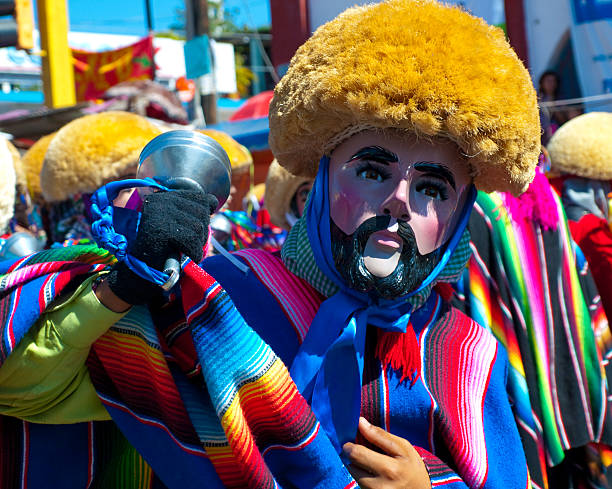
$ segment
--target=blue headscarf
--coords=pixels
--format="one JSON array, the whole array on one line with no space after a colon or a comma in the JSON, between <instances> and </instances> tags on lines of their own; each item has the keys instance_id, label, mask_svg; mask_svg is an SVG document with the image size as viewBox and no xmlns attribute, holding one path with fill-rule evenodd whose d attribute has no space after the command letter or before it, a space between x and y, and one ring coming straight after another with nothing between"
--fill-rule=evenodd
<instances>
[{"instance_id":1,"label":"blue headscarf","mask_svg":"<svg viewBox=\"0 0 612 489\"><path fill-rule=\"evenodd\" d=\"M338 292L322 303L292 364L290 372L299 390L310 403L312 408L339 454L343 444L355 440L361 405L361 392L366 330L368 323L387 331L405 332L410 320L418 325L429 317L431 301L415 311L407 299L429 286L445 267L455 250L466 227L477 193L475 187L471 186L469 195L455 231L433 271L417 289L402 297L394 300L377 299L349 287L336 270L331 250L330 211L329 207L328 180L329 157L322 157L308 203L306 221L308 238L313 252L316 264L325 276L339 288ZM339 333L338 324L343 325Z\"/></svg>"}]
</instances>

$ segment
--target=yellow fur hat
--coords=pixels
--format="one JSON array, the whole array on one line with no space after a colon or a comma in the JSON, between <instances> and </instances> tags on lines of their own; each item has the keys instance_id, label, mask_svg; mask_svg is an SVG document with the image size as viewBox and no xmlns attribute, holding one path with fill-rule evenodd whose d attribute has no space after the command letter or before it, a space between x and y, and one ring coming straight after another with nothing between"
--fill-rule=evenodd
<instances>
[{"instance_id":1,"label":"yellow fur hat","mask_svg":"<svg viewBox=\"0 0 612 489\"><path fill-rule=\"evenodd\" d=\"M351 8L318 29L293 57L288 71L277 86L270 108L270 146L279 163L294 174L314 176L320 159L344 140L364 129L395 128L420 137L443 137L454 141L467 156L476 186L483 191L504 190L517 194L524 191L533 178L540 147L540 128L536 94L528 73L506 40L503 32L458 8L444 5L432 0L389 0L377 4Z\"/></svg>"},{"instance_id":2,"label":"yellow fur hat","mask_svg":"<svg viewBox=\"0 0 612 489\"><path fill-rule=\"evenodd\" d=\"M275 225L287 230L291 229L291 224L287 221L286 214L291 211L290 206L293 197L298 189L302 184L312 180L312 178L295 176L282 167L275 158L270 165L267 175L265 187L264 204L270 215L271 221Z\"/></svg>"},{"instance_id":3,"label":"yellow fur hat","mask_svg":"<svg viewBox=\"0 0 612 489\"><path fill-rule=\"evenodd\" d=\"M228 155L232 168L232 172L239 172L248 170L253 163L253 159L251 154L247 148L239 143L225 132L213 129L203 129L198 131L212 138L221 145Z\"/></svg>"},{"instance_id":4,"label":"yellow fur hat","mask_svg":"<svg viewBox=\"0 0 612 489\"><path fill-rule=\"evenodd\" d=\"M44 200L42 194L40 182L40 176L46 151L56 132L42 137L31 146L22 158L22 162L24 169L28 190L33 201L40 202Z\"/></svg>"},{"instance_id":5,"label":"yellow fur hat","mask_svg":"<svg viewBox=\"0 0 612 489\"><path fill-rule=\"evenodd\" d=\"M561 126L553 135L547 147L551 163L551 170L555 173L567 173L587 178L599 180L612 180L612 113L592 112L573 118Z\"/></svg>"},{"instance_id":6,"label":"yellow fur hat","mask_svg":"<svg viewBox=\"0 0 612 489\"><path fill-rule=\"evenodd\" d=\"M163 131L143 117L132 113L122 112L104 112L75 119L60 129L50 143L46 151L40 178L40 183L44 199L49 202L60 202L75 194L94 191L106 182L123 176L132 169L135 173L139 155L143 147L152 139Z\"/></svg>"},{"instance_id":7,"label":"yellow fur hat","mask_svg":"<svg viewBox=\"0 0 612 489\"><path fill-rule=\"evenodd\" d=\"M16 174L14 164L14 156L11 148L12 144L4 137L0 137L0 234L4 234L7 230L10 219L14 216L14 212L16 189Z\"/></svg>"}]
</instances>

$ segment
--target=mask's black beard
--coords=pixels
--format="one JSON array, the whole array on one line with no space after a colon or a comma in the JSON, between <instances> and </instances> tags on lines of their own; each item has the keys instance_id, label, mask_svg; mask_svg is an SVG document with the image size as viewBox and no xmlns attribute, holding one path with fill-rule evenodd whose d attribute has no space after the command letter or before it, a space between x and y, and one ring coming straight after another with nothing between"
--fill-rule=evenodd
<instances>
[{"instance_id":1,"label":"mask's black beard","mask_svg":"<svg viewBox=\"0 0 612 489\"><path fill-rule=\"evenodd\" d=\"M385 299L394 299L416 290L432 271L439 260L440 248L426 255L421 255L418 250L413 230L406 222L398 221L399 228L398 235L403 239L403 247L397 267L389 276L381 278L371 274L365 266L363 255L367 241L371 234L380 230L387 229L390 221L390 216L375 216L362 223L353 234L348 235L338 228L334 222L330 221L332 253L337 270L349 287L359 291L372 294Z\"/></svg>"}]
</instances>

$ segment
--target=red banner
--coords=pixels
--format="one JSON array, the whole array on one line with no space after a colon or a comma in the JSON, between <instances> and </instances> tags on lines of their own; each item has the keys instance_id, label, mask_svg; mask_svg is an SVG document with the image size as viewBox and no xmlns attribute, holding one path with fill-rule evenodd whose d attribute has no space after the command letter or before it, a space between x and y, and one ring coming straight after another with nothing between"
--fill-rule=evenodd
<instances>
[{"instance_id":1,"label":"red banner","mask_svg":"<svg viewBox=\"0 0 612 489\"><path fill-rule=\"evenodd\" d=\"M99 98L107 89L121 82L154 78L154 57L153 36L148 36L133 44L119 49L101 52L92 52L71 48L75 72L75 81L77 101L92 100Z\"/></svg>"}]
</instances>

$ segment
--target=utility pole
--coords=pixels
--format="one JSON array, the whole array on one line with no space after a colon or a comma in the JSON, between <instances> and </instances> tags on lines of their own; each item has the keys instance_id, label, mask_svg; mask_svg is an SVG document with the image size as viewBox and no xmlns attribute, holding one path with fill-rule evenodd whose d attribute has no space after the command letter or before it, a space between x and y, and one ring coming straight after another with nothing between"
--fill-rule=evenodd
<instances>
[{"instance_id":1,"label":"utility pole","mask_svg":"<svg viewBox=\"0 0 612 489\"><path fill-rule=\"evenodd\" d=\"M208 0L185 0L186 10L186 31L188 40L203 35L209 36L210 28L208 13ZM202 78L196 81L196 102L199 95L200 103L203 111L206 124L213 124L217 122L217 101L216 90L213 77L212 90L206 90L212 93L201 93L202 89ZM214 75L214 59L212 59L212 67ZM211 59L213 57L211 52Z\"/></svg>"},{"instance_id":2,"label":"utility pole","mask_svg":"<svg viewBox=\"0 0 612 489\"><path fill-rule=\"evenodd\" d=\"M151 0L145 0L145 12L146 16L147 32L148 36L152 37L154 36L153 31L153 16L152 11ZM152 68L152 77L154 81L156 78L156 69L155 62L153 59Z\"/></svg>"},{"instance_id":3,"label":"utility pole","mask_svg":"<svg viewBox=\"0 0 612 489\"><path fill-rule=\"evenodd\" d=\"M74 105L76 101L74 76L72 56L68 43L68 18L66 0L37 0L40 39L42 52L42 75L45 104L51 108L56 108Z\"/></svg>"},{"instance_id":4,"label":"utility pole","mask_svg":"<svg viewBox=\"0 0 612 489\"><path fill-rule=\"evenodd\" d=\"M151 4L151 0L145 0L145 9L146 17L147 29L149 35L153 30L152 9Z\"/></svg>"}]
</instances>

